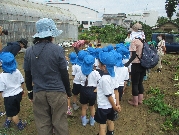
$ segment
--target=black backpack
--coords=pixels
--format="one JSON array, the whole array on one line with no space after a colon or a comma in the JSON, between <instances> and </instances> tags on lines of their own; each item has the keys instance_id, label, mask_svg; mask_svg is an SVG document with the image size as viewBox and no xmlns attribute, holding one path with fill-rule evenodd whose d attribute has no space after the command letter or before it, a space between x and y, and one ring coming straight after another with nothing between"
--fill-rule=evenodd
<instances>
[{"instance_id":1,"label":"black backpack","mask_svg":"<svg viewBox=\"0 0 179 135\"><path fill-rule=\"evenodd\" d=\"M143 44L142 55L140 59L136 53L136 55L140 61L142 67L147 68L145 69L150 69L155 67L158 63L159 59L159 57L157 53L157 49L149 45L146 41L141 39L142 38L136 38L139 39Z\"/></svg>"}]
</instances>

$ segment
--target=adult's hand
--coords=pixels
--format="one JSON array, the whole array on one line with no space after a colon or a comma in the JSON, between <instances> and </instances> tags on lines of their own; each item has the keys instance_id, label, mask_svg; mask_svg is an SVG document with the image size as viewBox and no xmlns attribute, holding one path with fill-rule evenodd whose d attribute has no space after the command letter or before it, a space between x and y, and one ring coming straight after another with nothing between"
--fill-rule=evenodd
<instances>
[{"instance_id":1,"label":"adult's hand","mask_svg":"<svg viewBox=\"0 0 179 135\"><path fill-rule=\"evenodd\" d=\"M33 99L33 91L31 90L32 91L28 91L28 97L31 102Z\"/></svg>"}]
</instances>

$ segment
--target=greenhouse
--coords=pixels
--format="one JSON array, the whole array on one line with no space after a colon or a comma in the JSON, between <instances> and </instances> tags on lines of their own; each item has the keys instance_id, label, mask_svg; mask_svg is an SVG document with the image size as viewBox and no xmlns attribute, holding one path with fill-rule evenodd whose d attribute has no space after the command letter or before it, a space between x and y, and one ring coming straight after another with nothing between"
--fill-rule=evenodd
<instances>
[{"instance_id":1,"label":"greenhouse","mask_svg":"<svg viewBox=\"0 0 179 135\"><path fill-rule=\"evenodd\" d=\"M76 17L70 12L66 10L51 6L46 5L44 4L31 2L27 0L1 0L0 3L0 26L1 26L5 29L7 29L9 33L8 36L4 36L2 39L3 46L7 42L12 41L16 41L20 39L21 38L25 38L29 41L29 45L32 45L32 36L36 33L35 28L35 22L42 18L50 18L54 20L58 28L58 29L63 30L63 32L59 37L55 38L56 42L56 43L60 43L64 41L70 41L77 40L78 38L78 26Z\"/></svg>"}]
</instances>

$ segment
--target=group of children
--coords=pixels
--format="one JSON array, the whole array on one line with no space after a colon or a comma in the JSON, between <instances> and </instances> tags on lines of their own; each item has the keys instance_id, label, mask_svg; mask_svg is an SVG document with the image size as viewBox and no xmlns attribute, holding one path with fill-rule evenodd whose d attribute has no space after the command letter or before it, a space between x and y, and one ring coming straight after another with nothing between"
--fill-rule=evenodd
<instances>
[{"instance_id":1,"label":"group of children","mask_svg":"<svg viewBox=\"0 0 179 135\"><path fill-rule=\"evenodd\" d=\"M114 122L113 122L116 118L117 112L121 112L120 101L124 91L125 83L129 78L129 68L123 66L124 62L129 58L129 51L126 46L122 44L118 44L114 47L111 45L102 48L98 48L88 47L87 50L80 50L77 55L75 52L70 53L69 60L72 65L73 87L72 91L73 95L73 105L72 103L73 110L77 110L79 107L77 104L78 95L80 95L80 102L82 107L81 112L81 117L82 125L86 126L89 122L92 127L96 122L100 124L99 129L99 134L101 135L106 134L106 121L108 125L107 132L108 135L112 135L114 132ZM24 88L24 79L21 73L17 68L16 61L12 53L6 52L0 53L0 59L2 66L3 71L0 75L0 91L4 99L4 103L7 117L4 124L4 128L9 128L12 122L13 121L17 126L19 130L23 130L26 125L26 123L19 119L18 114L20 110L20 103L22 99ZM68 105L69 105L67 113L68 115L72 115L72 109L70 103L70 98L68 98ZM87 112L88 106L90 111L90 116L91 117L87 118ZM11 90L10 86L13 86L14 90ZM97 108L95 111L96 105L96 99L97 101ZM5 90L8 89L9 91Z\"/></svg>"},{"instance_id":2,"label":"group of children","mask_svg":"<svg viewBox=\"0 0 179 135\"><path fill-rule=\"evenodd\" d=\"M76 110L80 107L77 104L77 98L79 94L79 100L82 106L81 113L81 121L83 126L86 126L88 122L92 126L94 126L95 122L99 123L99 135L112 135L114 132L114 122L113 122L116 118L117 112L121 111L120 103L119 103L122 97L125 87L127 80L129 80L129 73L130 69L127 67L125 67L123 62L127 61L129 58L129 51L127 47L123 44L118 44L114 47L111 45L101 48L97 48L89 47L85 50L80 50L77 55L75 52L71 52L69 56L70 63L72 64L73 87L72 91L73 95L73 109ZM88 106L90 111L90 117L88 118L86 117ZM97 108L95 112L95 109L96 99L97 101ZM107 134L106 131L106 121L107 123ZM70 114L69 109L66 114ZM70 107L70 101L69 104Z\"/></svg>"}]
</instances>

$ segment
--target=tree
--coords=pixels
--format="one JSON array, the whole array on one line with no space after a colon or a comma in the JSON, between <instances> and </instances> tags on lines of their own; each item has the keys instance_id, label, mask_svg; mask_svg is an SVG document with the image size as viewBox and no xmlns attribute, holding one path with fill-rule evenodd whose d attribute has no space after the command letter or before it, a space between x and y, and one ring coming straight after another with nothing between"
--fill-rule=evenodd
<instances>
[{"instance_id":1,"label":"tree","mask_svg":"<svg viewBox=\"0 0 179 135\"><path fill-rule=\"evenodd\" d=\"M163 25L164 24L168 22L168 18L166 17L159 17L157 21L157 26Z\"/></svg>"},{"instance_id":2,"label":"tree","mask_svg":"<svg viewBox=\"0 0 179 135\"><path fill-rule=\"evenodd\" d=\"M176 9L178 2L179 4L179 0L166 0L165 11L166 9L167 16L169 19L170 21L172 17L174 12L176 12L176 11L175 7Z\"/></svg>"}]
</instances>

